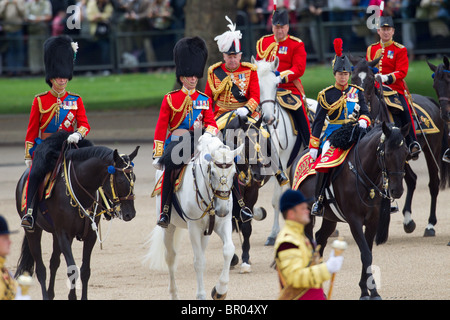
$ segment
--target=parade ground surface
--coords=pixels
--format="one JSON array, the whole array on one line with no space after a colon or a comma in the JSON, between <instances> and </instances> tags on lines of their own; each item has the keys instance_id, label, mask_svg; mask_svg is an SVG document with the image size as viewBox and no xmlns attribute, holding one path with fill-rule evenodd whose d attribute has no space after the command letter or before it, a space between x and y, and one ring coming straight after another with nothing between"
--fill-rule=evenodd
<instances>
[{"instance_id":1,"label":"parade ground surface","mask_svg":"<svg viewBox=\"0 0 450 320\"><path fill-rule=\"evenodd\" d=\"M122 153L131 153L137 144L142 146L134 162L137 179L135 189L136 197L135 206L138 213L132 221L126 222L115 219L111 222L102 219L101 228L104 242L101 249L98 242L93 250L88 299L109 300L137 299L142 300L169 299L167 272L152 271L140 263L147 249L144 245L150 233L156 224L155 199L150 197L154 184L154 169L151 164L152 140L158 112L156 108L137 112L88 113L92 130L90 137L96 144L116 148ZM413 201L413 216L418 228L411 234L406 234L403 230L401 211L392 215L388 243L373 248L373 262L376 279L381 297L387 300L450 299L450 247L446 245L450 240L450 188L441 192L438 199L436 237L424 238L423 233L427 223L430 201L428 186L428 176L424 156L411 165L418 176L418 182ZM251 239L251 254L252 272L248 274L239 274L239 265L231 270L227 300L276 300L279 289L276 271L270 267L273 260L273 247L263 246L270 232L273 219L272 200L273 180L261 189L257 205L267 208L268 216L264 221L253 221L253 233ZM12 230L19 230L19 233L11 235L12 249L7 259L7 267L14 272L19 257L24 231L19 227L20 221L16 211L14 196L17 181L24 170L24 139L29 116L0 116L1 139L0 150L0 202L1 214L5 216ZM344 254L344 265L335 280L332 299L339 300L352 300L360 298L359 283L361 271L360 253L350 233L348 225L340 223L338 229L349 245ZM180 299L195 299L196 284L192 250L187 232L179 252L176 276ZM222 251L220 239L213 233L207 249L207 263L204 279L206 291L210 292L217 281L222 267ZM63 257L56 279L56 300L66 300L68 293L65 261ZM52 236L44 232L42 250L47 269L52 247ZM81 266L82 243L74 240L73 250L77 265ZM42 299L40 287L35 278L34 285L30 291L32 299ZM239 235L234 232L233 237L238 257L242 253ZM325 259L330 255L330 246L325 249ZM406 194L398 202L401 209ZM324 289L328 291L329 282L325 282ZM77 290L78 299L81 295L81 290Z\"/></svg>"}]
</instances>

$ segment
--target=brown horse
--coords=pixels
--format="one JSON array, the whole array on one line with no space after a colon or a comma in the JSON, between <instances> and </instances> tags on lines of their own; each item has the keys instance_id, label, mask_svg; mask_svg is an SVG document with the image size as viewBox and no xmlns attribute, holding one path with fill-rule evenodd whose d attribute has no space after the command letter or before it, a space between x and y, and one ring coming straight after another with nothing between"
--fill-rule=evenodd
<instances>
[{"instance_id":1,"label":"brown horse","mask_svg":"<svg viewBox=\"0 0 450 320\"><path fill-rule=\"evenodd\" d=\"M450 185L450 165L442 160L443 154L448 147L448 129L440 115L443 111L439 108L439 104L431 98L416 94L412 94L412 98L414 102L422 107L431 117L439 132L430 134L424 134L420 129L416 127L417 138L422 148L426 160L430 180L429 187L431 198L430 212L428 220L428 224L424 232L424 236L435 236L435 231L434 227L437 223L436 212L437 199L440 189L444 189ZM350 57L354 66L352 73L352 83L362 87L365 91L365 97L370 109L372 118L376 118L380 111L380 104L381 98L375 88L375 77L374 68L377 64L379 59L369 62L364 58ZM405 232L410 233L414 231L416 226L415 221L411 218L412 212L412 200L417 180L417 176L408 163L405 169L405 181L407 185L407 193L403 210L404 219L403 223Z\"/></svg>"},{"instance_id":2,"label":"brown horse","mask_svg":"<svg viewBox=\"0 0 450 320\"><path fill-rule=\"evenodd\" d=\"M115 150L100 146L91 146L78 149L70 149L65 152L61 172L57 175L51 197L40 203L35 225L33 232L26 231L22 246L22 250L16 273L16 277L26 271L32 274L36 266L37 278L41 286L43 299L53 299L55 295L54 288L56 272L60 264L61 252L64 256L67 264L67 273L70 285L69 299L76 299L76 282L80 275L82 286L82 294L81 299L87 299L88 283L90 272L91 253L98 237L97 228L100 218L100 210L108 220L116 216L127 222L134 218L136 212L134 206L134 186L135 178L132 161L137 154L139 146L129 155L121 155ZM48 290L46 286L46 269L42 259L41 240L43 230L53 235L53 251L50 261L50 280ZM74 237L84 242L83 249L83 260L80 272L76 266L71 247ZM25 213L21 206L22 199L22 191L27 180L28 168L20 178L16 190L16 200L17 210L21 218ZM100 186L104 196L100 196L98 191Z\"/></svg>"},{"instance_id":3,"label":"brown horse","mask_svg":"<svg viewBox=\"0 0 450 320\"><path fill-rule=\"evenodd\" d=\"M322 254L329 237L335 230L337 222L345 222L349 224L352 235L359 248L361 254L362 268L361 278L359 284L361 291L360 299L380 299L372 274L372 250L374 239L378 245L387 241L390 218L390 204L391 198L400 198L403 193L402 183L406 159L408 152L404 139L409 129L409 124L401 129L384 122L374 127L357 142L349 152L345 161L340 165L330 170L330 186L326 192L327 196L330 192L334 196L323 201L325 210L320 230L316 232L315 237ZM300 184L299 189L307 198L314 198L315 192L316 179L315 175L310 175ZM311 237L315 219L305 228L305 232ZM293 162L296 169L302 154ZM291 172L291 179L293 179L293 172Z\"/></svg>"}]
</instances>

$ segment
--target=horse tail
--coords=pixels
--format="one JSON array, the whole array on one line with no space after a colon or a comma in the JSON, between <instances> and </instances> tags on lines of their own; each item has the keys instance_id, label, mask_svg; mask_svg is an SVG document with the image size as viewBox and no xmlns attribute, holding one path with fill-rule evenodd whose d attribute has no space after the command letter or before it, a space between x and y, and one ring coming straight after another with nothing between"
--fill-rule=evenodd
<instances>
[{"instance_id":1,"label":"horse tail","mask_svg":"<svg viewBox=\"0 0 450 320\"><path fill-rule=\"evenodd\" d=\"M144 265L148 265L151 270L160 271L167 271L167 265L165 257L167 250L165 246L164 239L165 234L166 230L158 226L157 226L151 232L147 241L145 245L149 247L147 254L143 256L142 262ZM176 253L180 246L182 237L182 233L180 228L176 228L174 233L173 246Z\"/></svg>"},{"instance_id":2,"label":"horse tail","mask_svg":"<svg viewBox=\"0 0 450 320\"><path fill-rule=\"evenodd\" d=\"M28 241L26 236L25 235L22 244L21 254L19 260L18 259L17 269L15 274L15 278L27 272L32 276L33 274L35 261L31 253L31 251L29 247Z\"/></svg>"},{"instance_id":3,"label":"horse tail","mask_svg":"<svg viewBox=\"0 0 450 320\"><path fill-rule=\"evenodd\" d=\"M375 241L377 245L378 245L382 244L386 242L388 238L391 211L390 213L390 202L389 198L387 198L383 197L381 201L380 207L379 218L378 226Z\"/></svg>"}]
</instances>

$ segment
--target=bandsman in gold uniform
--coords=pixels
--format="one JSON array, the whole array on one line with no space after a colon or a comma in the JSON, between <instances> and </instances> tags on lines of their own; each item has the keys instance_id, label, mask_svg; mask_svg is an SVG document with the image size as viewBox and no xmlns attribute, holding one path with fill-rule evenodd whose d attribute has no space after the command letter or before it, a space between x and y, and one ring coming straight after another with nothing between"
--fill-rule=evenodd
<instances>
[{"instance_id":1,"label":"bandsman in gold uniform","mask_svg":"<svg viewBox=\"0 0 450 320\"><path fill-rule=\"evenodd\" d=\"M288 300L325 300L325 295L322 288L322 283L332 278L331 274L340 270L343 262L343 256L334 256L334 251L332 251L328 260L324 263L320 262L319 256L312 243L304 233L304 228L310 221L309 209L307 203L311 200L306 198L300 191L288 189L280 198L280 210L285 221L285 225L278 235L275 244L275 260L279 278L281 290L279 299Z\"/></svg>"}]
</instances>

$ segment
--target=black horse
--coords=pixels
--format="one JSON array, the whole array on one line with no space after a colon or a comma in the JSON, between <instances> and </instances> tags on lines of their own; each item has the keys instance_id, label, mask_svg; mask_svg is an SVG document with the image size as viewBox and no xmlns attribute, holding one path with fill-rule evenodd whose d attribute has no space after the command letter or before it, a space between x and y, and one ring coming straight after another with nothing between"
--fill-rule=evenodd
<instances>
[{"instance_id":1,"label":"black horse","mask_svg":"<svg viewBox=\"0 0 450 320\"><path fill-rule=\"evenodd\" d=\"M437 223L436 212L437 199L440 189L444 189L450 185L450 165L442 160L443 154L448 147L448 129L441 117L442 109L440 110L438 103L431 98L416 94L412 94L413 101L422 107L431 117L439 132L430 134L424 134L416 127L417 138L422 148L426 160L430 180L429 187L431 198L430 214L428 220L428 225L425 230L424 236L434 236L435 232L434 227ZM369 62L364 58L351 57L351 61L354 66L352 73L352 83L363 87L366 100L368 102L372 118L376 118L382 108L380 110L380 95L375 87L375 75L373 69L377 64L379 59ZM411 218L412 210L412 200L417 180L417 176L408 163L405 169L405 180L407 187L407 193L403 210L404 219L403 223L405 232L410 233L414 231L416 226L415 221Z\"/></svg>"},{"instance_id":2,"label":"black horse","mask_svg":"<svg viewBox=\"0 0 450 320\"><path fill-rule=\"evenodd\" d=\"M334 231L338 222L344 222L348 223L353 237L357 244L361 253L362 271L359 285L361 289L361 299L379 299L380 297L373 279L371 267L372 263L372 250L374 238L378 245L387 241L390 218L390 198L400 198L403 192L402 182L404 173L404 168L408 151L404 139L409 129L409 125L399 129L383 122L374 127L357 142L349 152L345 161L337 167L333 168L329 171L331 181L330 185L334 191L334 201L324 200L325 209L321 227L314 235L322 255L326 244L327 240ZM299 189L307 198L314 198L317 178L311 174L300 184ZM313 218L310 224L304 229L308 236L312 237L314 222ZM293 163L296 169L300 159L305 153L301 153ZM291 172L291 181L294 181L294 172Z\"/></svg>"},{"instance_id":3,"label":"black horse","mask_svg":"<svg viewBox=\"0 0 450 320\"><path fill-rule=\"evenodd\" d=\"M436 66L431 63L427 61L429 67L433 72L433 87L435 90L439 100L441 108L441 117L445 122L450 123L450 66L449 57L445 56L442 63Z\"/></svg>"},{"instance_id":4,"label":"black horse","mask_svg":"<svg viewBox=\"0 0 450 320\"><path fill-rule=\"evenodd\" d=\"M270 145L266 144L268 140L261 131L262 118L255 122L247 119L247 117L234 117L226 126L223 132L226 142L237 146L245 144L245 149L244 159L236 162L237 174L233 187L233 229L242 234L243 238L242 245L242 261L240 272L245 273L251 272L250 255L250 237L252 233L252 226L251 219L246 219L241 210L250 210L254 213L253 218L259 221L264 219L267 215L266 210L262 207L255 207L259 194L259 189L270 179L271 175L266 174L264 170L270 170L270 159L267 154L270 154ZM237 256L233 258L232 265L238 264L238 260Z\"/></svg>"},{"instance_id":5,"label":"black horse","mask_svg":"<svg viewBox=\"0 0 450 320\"><path fill-rule=\"evenodd\" d=\"M90 275L90 263L92 250L97 238L97 227L102 213L108 220L115 216L128 222L135 217L134 198L134 188L135 178L132 161L137 154L139 146L129 155L119 155L118 151L101 146L91 146L77 149L66 149L61 166L61 171L56 177L51 197L40 202L35 225L33 232L26 231L23 242L21 255L16 273L16 277L26 271L32 274L36 266L36 275L41 287L43 299L53 299L55 295L54 288L56 272L60 264L61 252L64 256L67 264L67 273L71 286L68 299L76 299L75 285L80 273L82 286L82 294L81 299L87 299L88 283ZM53 235L53 250L50 262L50 279L48 289L46 287L46 269L42 259L41 240L43 229ZM80 240L84 241L82 266L79 273L76 266L71 247L74 237ZM27 169L20 178L16 190L16 203L18 212L21 217L26 213L22 206L22 192L27 179L29 170Z\"/></svg>"}]
</instances>

